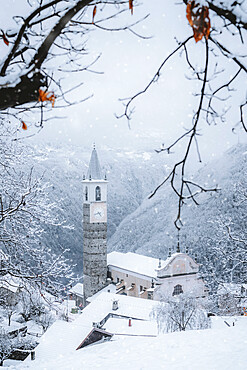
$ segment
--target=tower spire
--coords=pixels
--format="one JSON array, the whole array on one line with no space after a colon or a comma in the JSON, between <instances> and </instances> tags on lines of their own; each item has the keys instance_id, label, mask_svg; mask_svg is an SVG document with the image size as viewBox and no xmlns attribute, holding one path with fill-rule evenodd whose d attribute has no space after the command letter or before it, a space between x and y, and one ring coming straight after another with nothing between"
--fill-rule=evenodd
<instances>
[{"instance_id":1,"label":"tower spire","mask_svg":"<svg viewBox=\"0 0 247 370\"><path fill-rule=\"evenodd\" d=\"M87 179L97 180L101 180L103 179L100 165L97 153L95 146L95 142L93 145L93 149L91 155L91 157L87 174Z\"/></svg>"}]
</instances>

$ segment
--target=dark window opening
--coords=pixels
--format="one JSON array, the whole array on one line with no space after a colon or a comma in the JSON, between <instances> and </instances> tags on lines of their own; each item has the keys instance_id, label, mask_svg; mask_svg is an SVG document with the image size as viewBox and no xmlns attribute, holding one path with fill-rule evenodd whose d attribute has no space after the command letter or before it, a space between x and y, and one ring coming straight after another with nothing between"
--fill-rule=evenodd
<instances>
[{"instance_id":1,"label":"dark window opening","mask_svg":"<svg viewBox=\"0 0 247 370\"><path fill-rule=\"evenodd\" d=\"M86 187L85 190L85 201L88 201L88 187Z\"/></svg>"},{"instance_id":2,"label":"dark window opening","mask_svg":"<svg viewBox=\"0 0 247 370\"><path fill-rule=\"evenodd\" d=\"M179 285L177 285L174 287L173 296L176 295L182 294L183 293L182 286L178 284Z\"/></svg>"},{"instance_id":3,"label":"dark window opening","mask_svg":"<svg viewBox=\"0 0 247 370\"><path fill-rule=\"evenodd\" d=\"M101 201L101 190L99 186L97 186L95 190L95 197L96 201Z\"/></svg>"}]
</instances>

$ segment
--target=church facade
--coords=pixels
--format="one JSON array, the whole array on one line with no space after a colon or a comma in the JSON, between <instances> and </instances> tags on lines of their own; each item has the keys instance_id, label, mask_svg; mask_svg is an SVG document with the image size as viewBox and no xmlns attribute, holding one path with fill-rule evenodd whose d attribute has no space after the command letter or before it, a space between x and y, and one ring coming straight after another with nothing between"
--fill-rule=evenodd
<instances>
[{"instance_id":1,"label":"church facade","mask_svg":"<svg viewBox=\"0 0 247 370\"><path fill-rule=\"evenodd\" d=\"M148 299L158 299L163 295L174 296L183 293L188 293L192 294L196 297L205 297L207 294L207 289L204 282L199 276L199 266L188 254L179 252L171 255L165 260L158 259L141 255L134 253L127 253L113 252L107 255L107 178L103 177L97 153L94 146L92 153L87 173L83 178L83 230L84 234L83 249L83 289L84 303L86 303L88 298L93 296L103 289L107 291L106 285L111 283L110 291L114 287L116 293L131 296Z\"/></svg>"}]
</instances>

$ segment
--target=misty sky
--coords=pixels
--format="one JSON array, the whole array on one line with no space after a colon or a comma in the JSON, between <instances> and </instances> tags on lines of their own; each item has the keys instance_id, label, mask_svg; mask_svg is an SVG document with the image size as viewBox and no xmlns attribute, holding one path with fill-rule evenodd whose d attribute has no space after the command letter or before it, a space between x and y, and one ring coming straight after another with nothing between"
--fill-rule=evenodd
<instances>
[{"instance_id":1,"label":"misty sky","mask_svg":"<svg viewBox=\"0 0 247 370\"><path fill-rule=\"evenodd\" d=\"M134 102L135 112L129 129L126 119L117 120L114 115L123 113L123 107L119 99L133 95L147 84L163 60L176 46L175 37L179 40L184 40L192 31L186 19L184 5L174 5L172 1L165 5L163 0L147 1L146 2L140 7L135 7L133 16L127 12L114 21L107 24L108 27L118 27L136 21L150 12L150 17L134 28L138 32L145 36L154 36L150 39L144 40L139 38L128 32L105 32L98 29L89 35L87 45L88 54L83 61L85 65L101 54L101 59L91 68L104 74L81 72L80 74L70 73L66 75L65 85L68 89L82 80L85 84L70 95L70 100L76 101L94 94L93 98L81 104L68 108L54 109L53 114L64 118L59 120L53 119L47 123L45 127L33 140L40 140L52 143L61 142L84 146L91 146L94 140L99 147L106 145L121 148L129 147L142 148L153 150L163 142L167 145L180 133L184 132L182 127L191 128L191 116L198 103L198 98L193 97L193 92L200 88L197 82L186 80L185 74L189 75L189 71L184 59L177 55L171 59L163 71L160 79L146 94L140 97ZM232 134L232 128L239 118L236 104L227 117L227 121L216 126L209 126L202 122L200 126L202 135L199 140L202 156L205 161L209 160L212 156L217 155L232 145L245 140L243 132ZM1 24L6 23L6 16L14 10L20 14L24 12L22 5L24 0L10 0L2 6L0 18ZM192 39L190 50L191 54L198 65L202 63L204 52L203 43L196 44ZM244 80L238 87L237 99L244 100ZM226 62L228 77L236 70ZM97 10L96 19L100 18L104 11ZM0 52L4 51L5 46L1 45Z\"/></svg>"}]
</instances>

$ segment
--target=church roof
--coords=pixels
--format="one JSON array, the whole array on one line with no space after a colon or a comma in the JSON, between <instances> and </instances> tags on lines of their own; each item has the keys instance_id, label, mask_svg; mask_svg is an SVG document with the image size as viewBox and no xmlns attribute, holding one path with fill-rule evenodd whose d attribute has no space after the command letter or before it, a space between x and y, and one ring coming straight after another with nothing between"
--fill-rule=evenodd
<instances>
[{"instance_id":1,"label":"church roof","mask_svg":"<svg viewBox=\"0 0 247 370\"><path fill-rule=\"evenodd\" d=\"M147 276L153 278L159 277L159 272L162 271L170 265L177 257L184 258L191 260L191 257L183 253L175 253L173 254L165 260L163 260L130 252L124 253L114 251L107 255L107 262L108 266L114 266L118 268L133 272L138 274Z\"/></svg>"},{"instance_id":2,"label":"church roof","mask_svg":"<svg viewBox=\"0 0 247 370\"><path fill-rule=\"evenodd\" d=\"M94 146L91 156L91 157L87 174L87 179L100 180L104 179L103 178L102 176L100 164L98 158L97 152Z\"/></svg>"},{"instance_id":3,"label":"church roof","mask_svg":"<svg viewBox=\"0 0 247 370\"><path fill-rule=\"evenodd\" d=\"M155 278L157 277L157 271L159 264L159 259L146 256L130 252L124 253L114 251L107 255L107 261L108 265L110 265L130 271L143 275ZM164 266L165 261L161 260L161 266Z\"/></svg>"}]
</instances>

